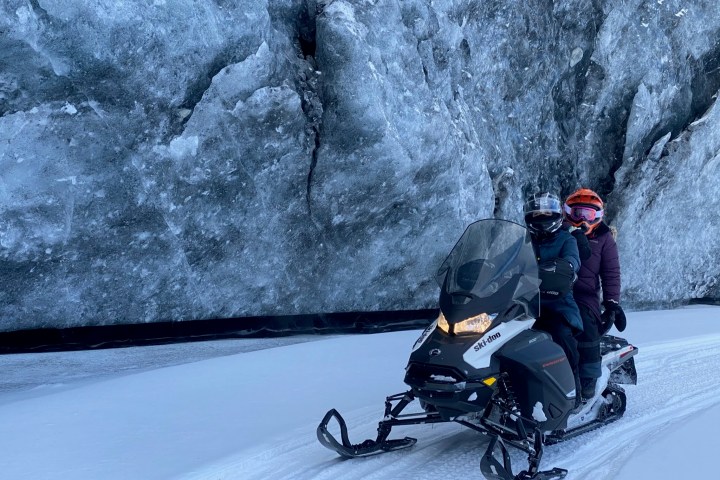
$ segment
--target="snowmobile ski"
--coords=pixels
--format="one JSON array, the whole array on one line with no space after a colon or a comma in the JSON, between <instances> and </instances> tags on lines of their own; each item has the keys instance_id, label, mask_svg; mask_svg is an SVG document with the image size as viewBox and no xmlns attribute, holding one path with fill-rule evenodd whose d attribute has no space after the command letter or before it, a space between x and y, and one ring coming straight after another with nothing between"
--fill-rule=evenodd
<instances>
[{"instance_id":1,"label":"snowmobile ski","mask_svg":"<svg viewBox=\"0 0 720 480\"><path fill-rule=\"evenodd\" d=\"M408 437L401 439L387 439L393 426L445 422L437 413L413 414L401 415L402 410L415 398L411 391L386 397L384 419L378 423L378 437L374 440L368 439L356 445L350 442L346 423L342 416L334 408L327 412L317 429L317 437L321 444L327 448L336 452L344 458L362 457L395 450L411 447L418 441L414 438ZM341 441L337 440L328 430L328 424L334 417L340 428ZM398 401L396 405L392 405L394 401Z\"/></svg>"}]
</instances>

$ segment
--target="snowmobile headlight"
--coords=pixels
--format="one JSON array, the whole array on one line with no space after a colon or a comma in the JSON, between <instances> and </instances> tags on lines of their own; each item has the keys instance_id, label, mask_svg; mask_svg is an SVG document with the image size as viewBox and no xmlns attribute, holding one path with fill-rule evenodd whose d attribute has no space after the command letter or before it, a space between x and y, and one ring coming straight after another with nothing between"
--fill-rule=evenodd
<instances>
[{"instance_id":1,"label":"snowmobile headlight","mask_svg":"<svg viewBox=\"0 0 720 480\"><path fill-rule=\"evenodd\" d=\"M443 314L441 311L437 320L437 327L445 333L448 334L450 333L450 326Z\"/></svg>"},{"instance_id":2,"label":"snowmobile headlight","mask_svg":"<svg viewBox=\"0 0 720 480\"><path fill-rule=\"evenodd\" d=\"M486 332L490 327L497 314L489 315L485 313L466 319L451 326L441 311L437 321L437 327L445 333L448 334L452 333L455 334L481 334Z\"/></svg>"},{"instance_id":3,"label":"snowmobile headlight","mask_svg":"<svg viewBox=\"0 0 720 480\"><path fill-rule=\"evenodd\" d=\"M496 315L489 315L485 313L482 313L478 315L462 321L463 322L456 323L453 330L455 334L483 334L489 329Z\"/></svg>"}]
</instances>

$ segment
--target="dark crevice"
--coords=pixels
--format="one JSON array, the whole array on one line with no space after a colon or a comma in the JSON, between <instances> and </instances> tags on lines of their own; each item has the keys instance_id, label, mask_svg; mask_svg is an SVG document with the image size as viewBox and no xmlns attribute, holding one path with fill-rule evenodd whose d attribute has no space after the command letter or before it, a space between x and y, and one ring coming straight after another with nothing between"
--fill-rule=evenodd
<instances>
[{"instance_id":1,"label":"dark crevice","mask_svg":"<svg viewBox=\"0 0 720 480\"><path fill-rule=\"evenodd\" d=\"M627 127L634 98L637 92L637 88L625 94L620 103L608 116L612 121L608 122L607 128L601 137L607 141L603 142L605 148L601 148L600 157L613 159L608 174L605 178L597 187L600 194L606 196L613 191L615 184L615 174L622 165L626 140Z\"/></svg>"},{"instance_id":2,"label":"dark crevice","mask_svg":"<svg viewBox=\"0 0 720 480\"><path fill-rule=\"evenodd\" d=\"M312 215L311 196L311 188L313 177L314 170L317 164L319 147L320 147L320 133L318 128L315 132L315 144L311 156L311 162L309 170L307 179L306 192L306 201L308 206L308 210L311 216Z\"/></svg>"},{"instance_id":3,"label":"dark crevice","mask_svg":"<svg viewBox=\"0 0 720 480\"><path fill-rule=\"evenodd\" d=\"M634 154L646 160L658 141L670 132L670 138L663 148L661 153L654 152L658 159L669 154L670 142L686 132L691 124L704 116L717 99L717 94L720 89L720 48L708 52L696 60L688 57L688 61L692 74L690 84L683 87L687 92L685 97L669 108L673 115L654 127L639 144ZM654 199L654 194L648 200L649 205ZM662 164L661 169L666 168ZM661 189L657 188L656 192Z\"/></svg>"},{"instance_id":4,"label":"dark crevice","mask_svg":"<svg viewBox=\"0 0 720 480\"><path fill-rule=\"evenodd\" d=\"M716 295L714 296L707 296L695 298L690 298L687 302L688 305L711 305L720 306L720 296Z\"/></svg>"},{"instance_id":5,"label":"dark crevice","mask_svg":"<svg viewBox=\"0 0 720 480\"><path fill-rule=\"evenodd\" d=\"M670 137L664 145L656 147L662 149L660 153L654 152L658 159L662 158L672 153L673 147L672 141L687 132L691 124L704 116L717 100L717 95L720 88L720 46L706 53L697 60L688 58L692 74L690 84L684 86L688 91L689 101L686 97L685 108L681 108L683 105L670 109L677 113L654 128L643 141L643 159L647 159L658 141L670 132ZM646 204L650 207L664 187L673 177L672 171L672 165L667 162L660 162L656 187L649 193Z\"/></svg>"},{"instance_id":6,"label":"dark crevice","mask_svg":"<svg viewBox=\"0 0 720 480\"><path fill-rule=\"evenodd\" d=\"M565 162L559 169L569 172L560 181L561 190L573 191L577 186L579 175L577 166L583 151L581 144L587 130L588 110L581 107L585 103L591 104L596 100L605 76L603 69L592 60L598 34L607 18L601 2L593 1L587 6L589 15L579 18L566 16L561 10L555 12L557 30L556 35L556 42L568 51L567 67L552 87L551 92L553 110L552 115L558 131L558 149ZM577 49L582 49L579 59Z\"/></svg>"},{"instance_id":7,"label":"dark crevice","mask_svg":"<svg viewBox=\"0 0 720 480\"><path fill-rule=\"evenodd\" d=\"M30 6L31 4L32 9L42 20L46 22L51 23L51 18L47 11L42 7L39 4L38 0L29 0Z\"/></svg>"},{"instance_id":8,"label":"dark crevice","mask_svg":"<svg viewBox=\"0 0 720 480\"><path fill-rule=\"evenodd\" d=\"M672 132L671 140L676 138L687 129L690 124L703 117L711 106L715 103L720 85L720 44L717 49L707 52L698 59L687 58L691 74L690 84L686 86L690 104L681 105L674 109L678 114L662 125L657 127L648 144L646 152L661 138L668 132ZM720 30L715 35L720 35ZM682 106L686 106L682 112Z\"/></svg>"},{"instance_id":9,"label":"dark crevice","mask_svg":"<svg viewBox=\"0 0 720 480\"><path fill-rule=\"evenodd\" d=\"M309 57L314 58L316 50L316 44L315 29L305 28L301 28L300 34L298 38L300 47L302 53L305 58Z\"/></svg>"},{"instance_id":10,"label":"dark crevice","mask_svg":"<svg viewBox=\"0 0 720 480\"><path fill-rule=\"evenodd\" d=\"M298 87L301 95L301 106L308 120L308 127L310 135L314 140L311 153L311 160L308 173L306 187L306 202L309 214L312 219L312 211L311 192L314 172L318 159L318 154L321 143L321 129L323 106L319 94L319 80L320 76L316 66L317 31L316 20L322 13L324 5L314 2L307 2L305 9L301 11L298 26L297 38L301 57L308 63L303 63L303 72L301 73Z\"/></svg>"},{"instance_id":11,"label":"dark crevice","mask_svg":"<svg viewBox=\"0 0 720 480\"><path fill-rule=\"evenodd\" d=\"M692 63L693 77L690 87L692 94L692 99L690 109L690 117L686 123L685 128L692 123L705 115L707 111L717 100L717 95L720 90L720 44L716 44L717 48L715 50L708 52L699 59ZM714 38L718 38L720 31L715 33Z\"/></svg>"},{"instance_id":12,"label":"dark crevice","mask_svg":"<svg viewBox=\"0 0 720 480\"><path fill-rule=\"evenodd\" d=\"M647 157L650 151L657 142L668 133L672 134L669 141L676 139L685 132L692 123L704 116L707 111L715 102L717 93L720 88L720 47L716 50L708 52L697 60L691 58L687 58L692 74L690 84L680 87L687 92L685 98L680 100L669 109L673 114L662 123L657 125L646 136L637 150L642 153L642 157Z\"/></svg>"}]
</instances>

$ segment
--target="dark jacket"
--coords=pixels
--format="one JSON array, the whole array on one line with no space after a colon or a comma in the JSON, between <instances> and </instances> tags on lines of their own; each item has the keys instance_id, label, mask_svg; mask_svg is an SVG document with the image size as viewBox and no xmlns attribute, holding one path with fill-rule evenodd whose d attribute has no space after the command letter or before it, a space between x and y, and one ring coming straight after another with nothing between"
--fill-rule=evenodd
<instances>
[{"instance_id":1,"label":"dark jacket","mask_svg":"<svg viewBox=\"0 0 720 480\"><path fill-rule=\"evenodd\" d=\"M566 229L562 228L549 238L541 239L532 238L536 256L538 262L560 257L570 262L577 274L580 268L580 259L576 240ZM580 331L583 331L583 324L578 307L573 297L572 290L564 296L558 299L549 301L545 300L541 300L541 315L556 313L563 316L571 326Z\"/></svg>"},{"instance_id":2,"label":"dark jacket","mask_svg":"<svg viewBox=\"0 0 720 480\"><path fill-rule=\"evenodd\" d=\"M610 300L620 301L621 279L618 249L610 229L605 223L601 223L588 237L591 250L591 254L589 258L583 261L573 288L574 297L577 302L587 306L599 317L601 313L600 302Z\"/></svg>"}]
</instances>

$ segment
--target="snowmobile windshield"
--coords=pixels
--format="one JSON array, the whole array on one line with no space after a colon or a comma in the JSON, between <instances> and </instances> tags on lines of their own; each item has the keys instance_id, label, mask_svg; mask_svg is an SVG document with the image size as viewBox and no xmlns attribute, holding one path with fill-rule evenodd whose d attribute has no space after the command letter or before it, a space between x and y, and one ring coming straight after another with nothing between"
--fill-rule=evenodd
<instances>
[{"instance_id":1,"label":"snowmobile windshield","mask_svg":"<svg viewBox=\"0 0 720 480\"><path fill-rule=\"evenodd\" d=\"M436 277L438 284L449 294L469 294L482 299L498 296L504 296L508 298L492 298L492 304L510 305L516 300L530 301L538 292L539 283L537 264L529 235L525 227L513 222L503 220L489 219L473 223L465 231L438 271Z\"/></svg>"}]
</instances>

